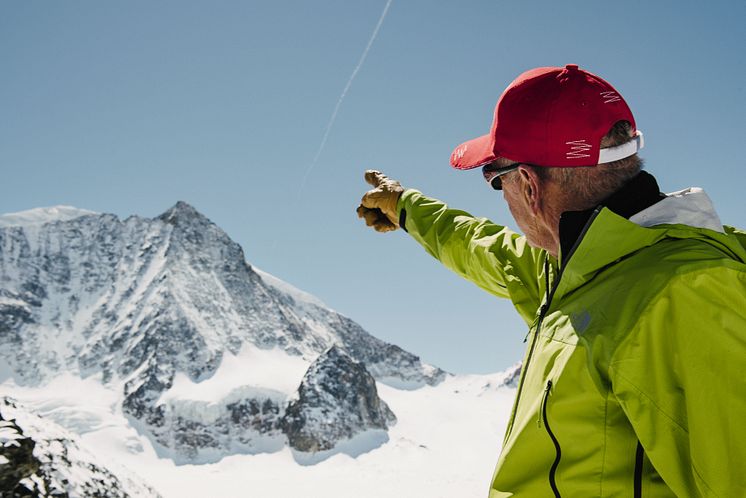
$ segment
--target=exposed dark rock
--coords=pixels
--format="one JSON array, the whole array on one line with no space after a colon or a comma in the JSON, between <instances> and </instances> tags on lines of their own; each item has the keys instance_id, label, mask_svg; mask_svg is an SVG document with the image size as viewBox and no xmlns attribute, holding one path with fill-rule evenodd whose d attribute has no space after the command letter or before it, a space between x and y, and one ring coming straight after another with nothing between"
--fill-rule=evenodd
<instances>
[{"instance_id":1,"label":"exposed dark rock","mask_svg":"<svg viewBox=\"0 0 746 498\"><path fill-rule=\"evenodd\" d=\"M512 370L508 372L505 378L500 385L507 387L513 388L517 388L519 382L522 369L522 364L518 363L512 367Z\"/></svg>"},{"instance_id":2,"label":"exposed dark rock","mask_svg":"<svg viewBox=\"0 0 746 498\"><path fill-rule=\"evenodd\" d=\"M333 448L340 440L347 439L369 429L387 429L389 424L395 422L396 418L387 405L378 396L375 380L368 372L363 364L355 361L338 347L334 346L323 354L310 366L301 383L296 398L289 403L281 423L281 427L287 436L290 444L295 449L306 452L316 452Z\"/></svg>"},{"instance_id":3,"label":"exposed dark rock","mask_svg":"<svg viewBox=\"0 0 746 498\"><path fill-rule=\"evenodd\" d=\"M223 404L211 405L207 402L189 402L186 406L179 404L167 408L160 404L156 408L162 419L152 430L157 442L175 452L173 459L179 463L198 461L217 461L227 448L234 451L244 448L248 451L257 451L258 446L268 451L280 449L285 443L279 428L279 417L283 411L280 404L272 399L259 397L251 398L247 397Z\"/></svg>"},{"instance_id":4,"label":"exposed dark rock","mask_svg":"<svg viewBox=\"0 0 746 498\"><path fill-rule=\"evenodd\" d=\"M99 463L96 457L81 447L76 437L52 422L38 417L10 398L4 397L0 399L0 497L66 498L70 497L157 498L161 495L133 475L116 474Z\"/></svg>"},{"instance_id":5,"label":"exposed dark rock","mask_svg":"<svg viewBox=\"0 0 746 498\"><path fill-rule=\"evenodd\" d=\"M40 461L33 456L35 444L31 438L25 436L14 420L4 420L0 412L0 496L31 496L27 486L20 485L20 481L36 474L40 466Z\"/></svg>"}]
</instances>

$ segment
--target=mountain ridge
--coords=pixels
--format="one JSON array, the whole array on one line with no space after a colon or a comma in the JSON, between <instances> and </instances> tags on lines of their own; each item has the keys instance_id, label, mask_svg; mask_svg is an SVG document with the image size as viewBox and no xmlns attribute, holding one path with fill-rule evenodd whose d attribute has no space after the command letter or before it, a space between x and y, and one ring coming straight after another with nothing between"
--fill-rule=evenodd
<instances>
[{"instance_id":1,"label":"mountain ridge","mask_svg":"<svg viewBox=\"0 0 746 498\"><path fill-rule=\"evenodd\" d=\"M409 388L440 383L447 373L421 362L418 357L374 337L349 318L325 307L319 300L288 285L277 285L280 280L254 270L241 248L226 233L187 202L180 201L155 218L131 216L123 220L112 214L89 214L86 210L69 211L42 224L34 223L0 227L0 354L8 359L10 369L19 383L36 384L67 370L83 377L102 373L103 382L123 382L122 409L160 444L182 452L182 456L197 458L202 450L229 452L234 437L248 441L238 433L228 439L213 432L203 420L159 401L171 388L179 371L195 383L209 379L217 372L226 354L237 355L246 345L261 350L279 349L289 356L302 358L309 365L331 347L339 347L378 380ZM235 427L260 427L262 437L280 435L279 425L252 422L252 400L248 398L223 406ZM285 406L280 402L268 410L268 417L280 419ZM174 431L182 433L185 444L175 444ZM267 399L257 399L261 406Z\"/></svg>"}]
</instances>

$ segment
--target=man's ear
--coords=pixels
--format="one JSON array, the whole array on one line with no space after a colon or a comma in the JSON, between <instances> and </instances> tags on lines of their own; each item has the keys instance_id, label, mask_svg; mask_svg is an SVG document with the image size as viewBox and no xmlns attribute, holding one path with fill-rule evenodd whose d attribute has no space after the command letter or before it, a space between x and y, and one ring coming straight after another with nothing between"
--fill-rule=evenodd
<instances>
[{"instance_id":1,"label":"man's ear","mask_svg":"<svg viewBox=\"0 0 746 498\"><path fill-rule=\"evenodd\" d=\"M543 185L537 173L531 168L527 168L521 165L518 170L521 177L521 194L534 215L538 214L542 208L543 190Z\"/></svg>"}]
</instances>

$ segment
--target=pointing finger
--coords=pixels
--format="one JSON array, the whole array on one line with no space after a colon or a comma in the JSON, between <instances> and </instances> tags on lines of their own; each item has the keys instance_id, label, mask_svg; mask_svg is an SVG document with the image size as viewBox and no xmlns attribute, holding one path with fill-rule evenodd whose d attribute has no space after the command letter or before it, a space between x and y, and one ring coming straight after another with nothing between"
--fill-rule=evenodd
<instances>
[{"instance_id":1,"label":"pointing finger","mask_svg":"<svg viewBox=\"0 0 746 498\"><path fill-rule=\"evenodd\" d=\"M371 185L377 187L388 177L379 171L375 170L367 170L365 173L365 181Z\"/></svg>"}]
</instances>

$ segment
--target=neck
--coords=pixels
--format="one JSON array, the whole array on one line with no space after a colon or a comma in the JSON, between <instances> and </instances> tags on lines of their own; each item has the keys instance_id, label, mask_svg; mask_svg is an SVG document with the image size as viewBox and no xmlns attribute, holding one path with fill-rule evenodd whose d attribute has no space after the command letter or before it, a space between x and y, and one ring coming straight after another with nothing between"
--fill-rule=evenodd
<instances>
[{"instance_id":1,"label":"neck","mask_svg":"<svg viewBox=\"0 0 746 498\"><path fill-rule=\"evenodd\" d=\"M665 195L661 193L654 177L645 171L641 171L638 175L630 180L618 190L602 200L594 208L579 210L566 210L560 214L557 220L555 235L556 243L554 252L548 250L549 253L556 257L561 253L564 260L568 256L579 239L595 208L599 206L607 208L621 217L628 218L663 199Z\"/></svg>"}]
</instances>

